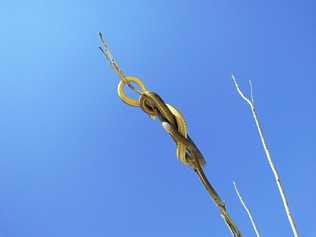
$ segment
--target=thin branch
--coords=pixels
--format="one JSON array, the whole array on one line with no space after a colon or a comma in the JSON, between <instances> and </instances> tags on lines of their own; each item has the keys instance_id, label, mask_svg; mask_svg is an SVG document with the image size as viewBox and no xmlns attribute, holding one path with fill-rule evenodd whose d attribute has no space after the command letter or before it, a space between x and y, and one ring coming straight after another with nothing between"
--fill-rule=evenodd
<instances>
[{"instance_id":1,"label":"thin branch","mask_svg":"<svg viewBox=\"0 0 316 237\"><path fill-rule=\"evenodd\" d=\"M234 75L232 75L232 79L234 83L237 90L237 91L242 98L247 102L252 109L253 109L253 104L243 93L240 89L238 84L236 80Z\"/></svg>"},{"instance_id":2,"label":"thin branch","mask_svg":"<svg viewBox=\"0 0 316 237\"><path fill-rule=\"evenodd\" d=\"M246 211L251 222L253 228L255 232L257 237L260 237L260 235L255 223L255 222L252 216L250 211L243 200L242 196L240 194L235 182L233 182L234 187L237 195L242 205Z\"/></svg>"},{"instance_id":3,"label":"thin branch","mask_svg":"<svg viewBox=\"0 0 316 237\"><path fill-rule=\"evenodd\" d=\"M230 216L227 210L224 202L223 202L213 186L212 185L207 178L203 169L203 163L205 163L203 156L193 142L189 136L187 138L183 136L178 132L177 128L172 124L163 120L162 116L158 110L158 117L160 117L162 121L162 126L171 136L177 143L181 143L186 146L187 150L192 154L192 159L190 159L190 163L188 163L195 172L199 178L201 182L209 194L211 198L219 210L220 214L233 237L243 237L233 220Z\"/></svg>"},{"instance_id":4,"label":"thin branch","mask_svg":"<svg viewBox=\"0 0 316 237\"><path fill-rule=\"evenodd\" d=\"M247 81L249 82L250 91L250 95L251 101L254 107L254 103L253 88L252 81L251 80Z\"/></svg>"},{"instance_id":5,"label":"thin branch","mask_svg":"<svg viewBox=\"0 0 316 237\"><path fill-rule=\"evenodd\" d=\"M235 79L234 75L232 75L232 79L235 85L237 91L242 98L243 99L248 103L251 108L252 113L259 135L265 154L265 156L273 173L277 187L281 197L286 214L292 230L294 237L299 237L299 234L292 214L289 207L287 199L280 177L271 157L271 155L264 137L262 129L260 125L258 117L256 113L254 104L246 97L240 89L238 84Z\"/></svg>"},{"instance_id":6,"label":"thin branch","mask_svg":"<svg viewBox=\"0 0 316 237\"><path fill-rule=\"evenodd\" d=\"M105 40L101 32L99 32L99 37L101 42L101 46L99 48L102 53L107 61L109 61L110 65L112 68L122 81L124 81L128 86L130 88L134 91L139 94L141 94L141 91L139 90L134 86L131 83L127 78L124 73L121 69L118 64L115 60L106 41Z\"/></svg>"}]
</instances>

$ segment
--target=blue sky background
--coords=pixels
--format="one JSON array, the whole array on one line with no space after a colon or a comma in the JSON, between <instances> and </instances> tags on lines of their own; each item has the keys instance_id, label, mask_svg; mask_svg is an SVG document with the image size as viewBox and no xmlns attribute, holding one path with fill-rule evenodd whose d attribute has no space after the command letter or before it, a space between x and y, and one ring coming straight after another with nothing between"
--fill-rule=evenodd
<instances>
[{"instance_id":1,"label":"blue sky background","mask_svg":"<svg viewBox=\"0 0 316 237\"><path fill-rule=\"evenodd\" d=\"M302 236L316 237L315 216L316 124L315 89L316 21L314 1L231 1L226 0L208 1L147 1L143 0L125 1L63 1L12 1L2 1L0 9L0 145L0 237L30 236L35 237L89 236L93 237L116 236L201 236L225 237L229 234L215 207L191 170L180 164L175 155L175 146L157 121L151 121L141 110L124 105L116 95L117 78L98 50L99 42L97 31L103 32L115 56L126 74L140 77L148 88L159 93L164 99L184 113L192 137L207 159L206 173L226 203L229 211L245 236L254 236L249 221L234 192L232 182L236 181L245 200L252 210L263 236L292 236L271 172L265 159L249 109L237 94L230 79L231 72L235 74L244 90L248 91L247 80L252 79L257 108L273 157L282 177L293 213Z\"/></svg>"}]
</instances>

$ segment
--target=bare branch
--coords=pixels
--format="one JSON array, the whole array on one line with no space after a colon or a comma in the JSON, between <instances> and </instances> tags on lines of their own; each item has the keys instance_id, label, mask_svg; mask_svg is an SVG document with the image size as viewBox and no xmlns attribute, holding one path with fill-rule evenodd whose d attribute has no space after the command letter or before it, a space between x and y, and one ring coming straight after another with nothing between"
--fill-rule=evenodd
<instances>
[{"instance_id":1,"label":"bare branch","mask_svg":"<svg viewBox=\"0 0 316 237\"><path fill-rule=\"evenodd\" d=\"M127 78L124 73L121 69L118 64L115 60L106 41L105 40L101 32L99 32L99 37L101 42L101 46L99 48L102 53L107 61L109 61L110 65L112 68L122 81L124 81L128 86L130 88L134 91L139 94L141 94L141 91L139 90L134 86L131 83Z\"/></svg>"},{"instance_id":2,"label":"bare branch","mask_svg":"<svg viewBox=\"0 0 316 237\"><path fill-rule=\"evenodd\" d=\"M254 108L254 104L246 97L245 97L243 93L240 89L238 84L234 76L232 74L232 79L239 94L246 102L250 105L253 117L257 128L262 145L264 150L265 156L273 173L278 190L280 194L285 211L292 230L294 237L299 237L299 235L294 219L290 210L285 192L285 191L281 182L281 179L275 166L271 157L271 155L264 137L262 129L260 125L258 117Z\"/></svg>"},{"instance_id":3,"label":"bare branch","mask_svg":"<svg viewBox=\"0 0 316 237\"><path fill-rule=\"evenodd\" d=\"M253 228L255 232L257 237L260 237L260 235L255 223L255 222L252 216L250 211L243 200L242 196L240 194L235 182L233 182L234 187L237 195L242 205L246 211L251 222Z\"/></svg>"},{"instance_id":4,"label":"bare branch","mask_svg":"<svg viewBox=\"0 0 316 237\"><path fill-rule=\"evenodd\" d=\"M241 97L243 99L247 102L252 109L253 109L253 105L251 101L250 102L250 98L249 100L240 89L238 84L236 80L234 75L232 75L232 79L234 83L237 90L237 91Z\"/></svg>"}]
</instances>

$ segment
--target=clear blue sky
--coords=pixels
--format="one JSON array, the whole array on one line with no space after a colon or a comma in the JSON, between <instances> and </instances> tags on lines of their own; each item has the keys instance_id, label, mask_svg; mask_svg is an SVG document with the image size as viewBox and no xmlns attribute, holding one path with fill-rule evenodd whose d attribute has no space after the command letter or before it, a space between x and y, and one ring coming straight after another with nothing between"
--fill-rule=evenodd
<instances>
[{"instance_id":1,"label":"clear blue sky","mask_svg":"<svg viewBox=\"0 0 316 237\"><path fill-rule=\"evenodd\" d=\"M150 120L141 110L126 106L116 95L117 77L104 60L97 48L99 44L97 32L102 30L113 52L126 74L140 77L148 88L157 92L168 102L184 113L190 134L207 159L206 173L226 203L229 210L245 236L254 236L248 220L233 190L232 180L237 182L246 202L252 210L263 236L292 236L271 172L265 159L249 109L237 94L230 79L231 72L236 75L243 89L247 91L247 80L252 79L257 109L276 164L282 177L293 213L302 236L311 237L316 236L315 217L316 124L315 89L316 21L314 1L234 1L230 0L204 1L147 1L143 0L123 1L63 1L2 1L0 11L0 145L0 237L64 237L68 236L85 237L125 236L134 237L177 236L222 237L229 236L226 227L213 204L192 171L180 164L175 155L175 146L157 121Z\"/></svg>"}]
</instances>

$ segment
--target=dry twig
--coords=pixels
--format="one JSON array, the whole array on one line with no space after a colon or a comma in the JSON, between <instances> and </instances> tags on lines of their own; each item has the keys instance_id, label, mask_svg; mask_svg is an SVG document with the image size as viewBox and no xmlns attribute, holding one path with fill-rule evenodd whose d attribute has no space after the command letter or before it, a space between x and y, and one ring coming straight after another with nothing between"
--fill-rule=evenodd
<instances>
[{"instance_id":1,"label":"dry twig","mask_svg":"<svg viewBox=\"0 0 316 237\"><path fill-rule=\"evenodd\" d=\"M251 222L253 228L255 232L257 237L260 237L260 235L255 223L254 218L253 218L249 209L243 200L243 199L239 191L235 182L233 182L234 187L237 195L242 205L246 211Z\"/></svg>"},{"instance_id":2,"label":"dry twig","mask_svg":"<svg viewBox=\"0 0 316 237\"><path fill-rule=\"evenodd\" d=\"M293 233L294 237L299 237L299 234L292 214L289 208L288 202L285 193L280 177L276 168L272 160L271 155L264 137L262 129L260 125L258 117L255 110L255 106L253 98L252 89L252 85L250 81L249 85L250 84L251 95L250 99L246 97L242 91L241 91L237 82L234 76L235 75L232 75L232 79L237 90L242 99L246 101L249 106L250 106L253 117L255 121L256 125L259 135L265 154L265 156L273 173L279 192L282 200L285 211Z\"/></svg>"}]
</instances>

